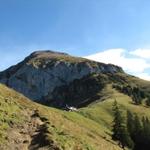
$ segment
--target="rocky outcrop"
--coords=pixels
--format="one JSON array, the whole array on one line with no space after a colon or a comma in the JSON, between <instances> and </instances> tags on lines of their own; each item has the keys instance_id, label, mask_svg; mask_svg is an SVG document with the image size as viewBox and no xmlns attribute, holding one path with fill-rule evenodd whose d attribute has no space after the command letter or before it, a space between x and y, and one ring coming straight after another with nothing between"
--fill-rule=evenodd
<instances>
[{"instance_id":1,"label":"rocky outcrop","mask_svg":"<svg viewBox=\"0 0 150 150\"><path fill-rule=\"evenodd\" d=\"M50 51L38 51L33 53L20 63L16 65L11 67L4 71L0 73L0 82L5 84L10 87L18 91L33 100L42 103L48 99L55 99L53 92L56 91L56 88L68 85L76 79L80 79L90 74L95 73L101 74L102 73L109 73L114 74L119 72L123 72L123 71L120 67L109 64L107 65L105 64L92 61L82 58L77 57L73 57L67 54Z\"/></svg>"}]
</instances>

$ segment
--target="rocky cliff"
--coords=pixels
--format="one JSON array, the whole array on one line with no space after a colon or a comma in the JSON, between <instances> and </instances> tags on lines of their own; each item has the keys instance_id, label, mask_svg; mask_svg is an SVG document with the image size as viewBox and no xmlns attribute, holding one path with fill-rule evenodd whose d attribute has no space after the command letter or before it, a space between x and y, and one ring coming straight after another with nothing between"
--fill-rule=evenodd
<instances>
[{"instance_id":1,"label":"rocky cliff","mask_svg":"<svg viewBox=\"0 0 150 150\"><path fill-rule=\"evenodd\" d=\"M122 73L123 71L120 67L110 64L107 65L105 64L92 61L83 58L75 57L71 56L65 53L62 53L50 51L38 51L33 53L23 60L23 61L16 65L11 67L4 71L0 73L0 82L22 93L26 96L35 101L42 103L48 102L49 104L47 105L51 105L51 100L55 100L56 96L59 97L59 93L55 93L57 92L59 87L67 86L73 82L77 79L81 79L93 73L102 74L108 73L113 74L118 73L118 72ZM65 104L65 102L61 102L61 98L59 104L57 103L53 103L56 107L60 107Z\"/></svg>"}]
</instances>

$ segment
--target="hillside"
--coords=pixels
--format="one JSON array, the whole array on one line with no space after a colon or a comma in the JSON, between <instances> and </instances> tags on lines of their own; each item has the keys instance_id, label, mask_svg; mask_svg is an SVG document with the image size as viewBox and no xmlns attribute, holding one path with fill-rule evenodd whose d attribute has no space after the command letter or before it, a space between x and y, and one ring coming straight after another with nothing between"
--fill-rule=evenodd
<instances>
[{"instance_id":1,"label":"hillside","mask_svg":"<svg viewBox=\"0 0 150 150\"><path fill-rule=\"evenodd\" d=\"M120 93L111 87L111 85L106 86L100 93L105 97L105 101L98 100L92 103L87 107L82 108L75 112L71 112L63 111L56 109L37 104L29 100L23 96L14 91L9 89L2 85L0 85L0 95L1 109L1 127L0 131L1 135L1 149L14 149L17 147L20 149L40 149L40 147L47 149L55 149L74 150L79 149L84 150L98 150L102 149L111 150L117 150L121 149L117 144L117 143L111 140L112 111L112 105L114 98L118 100L119 105L122 109L122 111L129 110L134 113L136 113L140 116L146 116L150 117L150 109L142 105L138 106L133 104L131 98L124 94ZM41 141L38 138L42 136L43 137Z\"/></svg>"},{"instance_id":2,"label":"hillside","mask_svg":"<svg viewBox=\"0 0 150 150\"><path fill-rule=\"evenodd\" d=\"M2 85L0 85L0 97L1 109L1 125L0 132L1 136L0 137L1 145L0 149L10 149L12 150L17 148L20 149L37 149L41 147L47 149L64 149L68 150L68 149L72 150L81 149L96 149L103 148L114 149L119 150L120 148L116 144L116 143L111 140L110 136L105 133L105 131L110 132L105 126L101 125L96 121L82 115L83 110L76 112L68 112L59 110L52 108L46 107L35 103L29 100L23 96L19 94L14 91L9 89ZM39 138L43 140L39 140Z\"/></svg>"},{"instance_id":3,"label":"hillside","mask_svg":"<svg viewBox=\"0 0 150 150\"><path fill-rule=\"evenodd\" d=\"M5 71L0 73L0 81L13 89L10 89L4 85L0 84L0 112L1 110L0 119L0 149L5 150L13 150L17 149L28 150L47 149L54 150L121 150L117 142L112 140L112 127L113 115L112 106L115 99L123 113L124 118L126 118L126 111L130 110L133 114L137 114L141 120L143 116L150 118L150 109L146 102L150 96L150 82L142 80L133 76L127 74L119 67L112 65L108 65L91 61L85 59L73 57L63 53L58 53L50 51L36 52L27 57L25 60L15 66L13 66ZM45 90L50 93L41 99L27 99L36 94L42 95ZM75 111L66 111L65 105L76 107ZM44 105L33 102L33 100L34 101L46 104ZM65 81L59 78L64 76ZM52 85L54 89L50 91L51 87ZM48 70L50 72L45 76ZM61 108L60 110L53 107ZM68 76L71 79L68 81ZM46 78L45 82L42 81ZM31 92L33 95L28 94ZM60 64L58 68L56 66Z\"/></svg>"}]
</instances>

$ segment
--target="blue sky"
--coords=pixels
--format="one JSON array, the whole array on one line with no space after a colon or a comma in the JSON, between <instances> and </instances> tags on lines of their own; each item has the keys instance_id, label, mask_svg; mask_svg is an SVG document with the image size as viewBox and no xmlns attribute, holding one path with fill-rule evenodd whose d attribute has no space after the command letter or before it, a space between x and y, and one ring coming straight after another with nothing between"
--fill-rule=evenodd
<instances>
[{"instance_id":1,"label":"blue sky","mask_svg":"<svg viewBox=\"0 0 150 150\"><path fill-rule=\"evenodd\" d=\"M73 0L0 0L0 54L1 56L0 71L18 62L35 50L44 49L48 49L66 52L76 56L90 56L94 54L106 52L113 48L113 52L118 54L126 58L136 58L146 62L146 67L141 73L129 70L125 68L126 71L138 76L142 73L149 77L150 72L149 69L149 58L142 57L134 53L139 49L144 50L145 54L149 53L150 49L150 1L148 0ZM119 53L118 49L123 49L122 53ZM113 63L115 61L109 60Z\"/></svg>"}]
</instances>

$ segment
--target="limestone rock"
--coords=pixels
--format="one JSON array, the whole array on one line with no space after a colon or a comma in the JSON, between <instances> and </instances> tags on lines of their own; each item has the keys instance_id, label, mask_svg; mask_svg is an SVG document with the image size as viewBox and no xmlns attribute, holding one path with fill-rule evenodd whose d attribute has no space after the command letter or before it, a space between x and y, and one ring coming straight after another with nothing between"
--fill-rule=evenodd
<instances>
[{"instance_id":1,"label":"limestone rock","mask_svg":"<svg viewBox=\"0 0 150 150\"><path fill-rule=\"evenodd\" d=\"M77 57L73 57L67 54L50 51L38 51L33 53L24 60L18 64L9 68L6 70L0 73L0 82L3 83L28 97L33 100L42 103L48 98L49 99L55 99L53 92L56 88L66 85L70 84L72 82L76 79L80 79L92 73L99 73L97 74L106 73L110 73L114 74L117 72L123 72L123 71L120 67L113 65L109 64L107 65L105 64L92 61L82 58Z\"/></svg>"}]
</instances>

